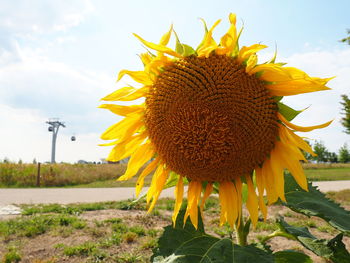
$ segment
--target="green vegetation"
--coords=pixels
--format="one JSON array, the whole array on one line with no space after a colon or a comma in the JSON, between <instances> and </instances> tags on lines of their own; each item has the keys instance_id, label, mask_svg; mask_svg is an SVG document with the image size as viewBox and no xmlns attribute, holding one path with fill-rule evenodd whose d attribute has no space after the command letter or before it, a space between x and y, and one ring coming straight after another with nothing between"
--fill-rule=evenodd
<instances>
[{"instance_id":1,"label":"green vegetation","mask_svg":"<svg viewBox=\"0 0 350 263\"><path fill-rule=\"evenodd\" d=\"M110 180L119 177L124 173L126 166L122 164L45 164L41 164L40 171L40 186L51 187L57 187L87 184L92 182ZM18 164L6 162L0 164L0 187L35 187L37 183L38 165L36 164Z\"/></svg>"},{"instance_id":2,"label":"green vegetation","mask_svg":"<svg viewBox=\"0 0 350 263\"><path fill-rule=\"evenodd\" d=\"M338 168L318 168L314 169L314 168L309 169L305 169L305 173L307 177L310 181L327 181L346 180L350 180L350 167L340 167Z\"/></svg>"},{"instance_id":3,"label":"green vegetation","mask_svg":"<svg viewBox=\"0 0 350 263\"><path fill-rule=\"evenodd\" d=\"M3 255L2 260L1 262L6 263L13 263L20 262L22 258L16 247L12 246L10 247L9 247L7 252Z\"/></svg>"},{"instance_id":4,"label":"green vegetation","mask_svg":"<svg viewBox=\"0 0 350 263\"><path fill-rule=\"evenodd\" d=\"M76 204L67 206L55 204L49 205L22 205L24 215L8 220L0 220L0 258L0 262L15 262L26 261L31 255L31 262L55 262L55 258L60 259L65 256L67 262L118 262L122 263L131 262L148 262L153 249L157 249L157 239L163 232L162 227L171 222L170 216L172 211L167 210L175 204L173 199L160 199L157 206L157 214L147 214L145 201L134 203L130 201ZM210 197L205 208L206 227L209 232L219 237L231 237L235 235L228 225L219 226L219 205L218 198ZM338 231L321 221L316 221L315 217L309 218L288 210L281 212L293 226L309 226L315 231L325 235L334 236ZM281 206L271 206L270 211L271 217L265 222L259 221L251 238L253 240L259 240L263 238L262 233L275 231L278 227L273 218L272 214L280 212ZM339 201L343 204L350 203L350 189L339 192L330 192L327 197ZM46 240L40 246L42 254L26 254L37 247L36 240ZM51 251L49 256L43 251ZM125 209L130 209L126 213Z\"/></svg>"},{"instance_id":5,"label":"green vegetation","mask_svg":"<svg viewBox=\"0 0 350 263\"><path fill-rule=\"evenodd\" d=\"M111 187L134 187L137 179L137 175L131 179L126 181L117 181L116 179L124 173L126 166L122 164L41 164L41 178L40 183L41 187L67 187L88 188ZM37 171L37 164L16 164L8 162L0 163L0 188L32 187L36 187ZM350 180L350 164L340 163L307 163L303 165L306 170L305 172L309 179L313 181L336 180ZM350 158L345 150L344 146L339 156L341 160ZM145 177L145 186L149 185L151 181L152 175ZM164 204L170 212L173 208L171 204Z\"/></svg>"}]
</instances>

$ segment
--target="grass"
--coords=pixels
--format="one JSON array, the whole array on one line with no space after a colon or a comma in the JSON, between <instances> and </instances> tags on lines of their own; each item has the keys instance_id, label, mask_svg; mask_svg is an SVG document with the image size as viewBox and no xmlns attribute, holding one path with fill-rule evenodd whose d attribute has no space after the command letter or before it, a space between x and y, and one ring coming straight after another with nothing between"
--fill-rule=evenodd
<instances>
[{"instance_id":1,"label":"grass","mask_svg":"<svg viewBox=\"0 0 350 263\"><path fill-rule=\"evenodd\" d=\"M137 175L131 179L126 181L117 181L116 179L124 173L126 168L126 164L41 164L41 187L63 187L86 188L119 187L134 187L137 179ZM36 187L37 165L35 164L0 163L0 188L13 188ZM306 175L311 181L350 180L350 164L320 164L308 163L303 165ZM145 187L150 184L152 175L145 177ZM168 205L168 210L172 210L172 207Z\"/></svg>"},{"instance_id":2,"label":"grass","mask_svg":"<svg viewBox=\"0 0 350 263\"><path fill-rule=\"evenodd\" d=\"M7 249L9 250L3 255L2 260L1 262L6 263L13 263L20 262L22 258L22 257L17 248L13 246L11 246Z\"/></svg>"},{"instance_id":3,"label":"grass","mask_svg":"<svg viewBox=\"0 0 350 263\"><path fill-rule=\"evenodd\" d=\"M80 185L84 185L99 181L110 181L113 179L117 178L123 174L126 168L126 164L41 164L40 173L40 185L46 187L56 187ZM38 164L26 164L4 163L0 163L0 187L36 187L36 183L38 170Z\"/></svg>"},{"instance_id":4,"label":"grass","mask_svg":"<svg viewBox=\"0 0 350 263\"><path fill-rule=\"evenodd\" d=\"M168 209L173 206L174 200L168 199L160 199L157 205L157 215L146 214L146 206L143 200L137 204L128 201L65 205L28 205L22 206L26 215L18 216L13 219L0 221L0 258L0 262L25 262L30 258L31 262L55 262L55 258L60 259L64 258L68 262L118 262L122 263L131 262L143 263L148 262L153 249L157 249L157 238L161 235L163 226L170 224L171 213ZM219 226L219 205L218 198L210 197L205 210L206 232L221 237L234 237L234 234L228 225ZM338 232L324 222L288 211L283 213L291 225L300 226L307 226L317 233L328 237L332 237ZM278 227L273 218L273 214L270 210L270 218L265 222L259 221L251 235L251 240L258 240L263 238L263 233L273 233ZM345 191L328 193L328 197L337 201L350 202L350 189ZM30 246L35 250L39 247L42 252L40 257L35 253L31 254ZM281 208L273 205L270 209L278 212ZM42 244L36 244L37 240L43 240ZM49 255L47 251L51 251Z\"/></svg>"},{"instance_id":5,"label":"grass","mask_svg":"<svg viewBox=\"0 0 350 263\"><path fill-rule=\"evenodd\" d=\"M346 180L350 180L350 167L332 167L328 168L309 168L305 169L305 173L307 177L310 181L327 181Z\"/></svg>"}]
</instances>

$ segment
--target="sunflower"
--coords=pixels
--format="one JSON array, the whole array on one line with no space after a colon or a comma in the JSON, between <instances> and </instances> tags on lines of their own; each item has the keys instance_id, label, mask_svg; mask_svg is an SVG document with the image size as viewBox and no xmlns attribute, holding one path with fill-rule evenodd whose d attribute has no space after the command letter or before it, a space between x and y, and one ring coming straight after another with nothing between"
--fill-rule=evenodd
<instances>
[{"instance_id":1,"label":"sunflower","mask_svg":"<svg viewBox=\"0 0 350 263\"><path fill-rule=\"evenodd\" d=\"M231 227L240 223L242 215L242 185L246 183L248 191L246 206L253 224L257 223L259 210L266 219L267 209L263 196L266 192L268 205L280 199L285 201L284 188L284 169L288 170L303 189L307 190L307 182L300 161L306 161L301 150L315 155L309 145L294 132L306 132L328 126L331 122L309 127L302 127L289 122L299 113L281 102L282 97L329 89L326 85L330 78L318 78L309 76L301 70L275 62L275 57L266 63L258 64L256 52L267 47L261 44L239 47L238 40L242 30L237 32L235 14L229 14L230 27L218 44L212 37L213 30L219 24L220 19L208 30L204 21L205 32L203 40L196 49L180 42L172 27L160 40L159 44L151 43L134 34L149 50L145 53L140 55L144 68L139 71L122 70L119 74L118 81L126 74L141 85L137 88L129 86L121 88L101 99L105 101L131 101L145 97L144 103L130 106L111 104L104 104L99 106L125 118L111 126L102 134L101 139L114 141L102 145L115 145L107 159L114 162L130 157L126 172L118 180L128 180L137 174L141 167L145 167L139 175L136 185L136 197L140 194L146 176L154 172L151 184L146 196L150 212L153 208L162 190L169 180L176 180L174 213L172 218L174 222L181 207L184 193L184 185L188 183L187 197L188 201L185 216L185 220L189 217L196 228L198 224L198 211L202 210L206 199L213 193L213 188L218 189L221 210L220 224L229 223ZM167 46L171 35L175 35L176 41L175 51Z\"/></svg>"}]
</instances>

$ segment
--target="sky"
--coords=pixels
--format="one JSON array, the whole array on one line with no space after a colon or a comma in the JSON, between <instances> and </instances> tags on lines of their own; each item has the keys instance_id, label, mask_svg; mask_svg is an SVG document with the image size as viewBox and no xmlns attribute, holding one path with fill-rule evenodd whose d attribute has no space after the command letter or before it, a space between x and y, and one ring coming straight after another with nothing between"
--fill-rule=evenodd
<instances>
[{"instance_id":1,"label":"sky","mask_svg":"<svg viewBox=\"0 0 350 263\"><path fill-rule=\"evenodd\" d=\"M301 125L315 125L334 119L333 123L329 128L301 134L312 140L322 140L330 151L337 152L344 143L350 144L350 137L344 133L340 121L341 115L340 94L350 94L350 46L340 42L350 25L349 13L350 1L302 0L258 0L200 1L136 0L124 1L62 0L58 1L40 0L0 0L0 160L5 158L16 161L32 162L34 158L41 162L50 161L52 133L48 132L47 120L58 117L67 127L59 129L56 148L56 162L98 161L107 156L111 148L98 146L103 141L99 138L105 129L121 119L105 110L99 109L100 99L126 83L133 84L129 78L116 83L117 73L122 69L143 70L138 55L146 50L131 33L137 33L149 41L158 42L161 36L173 25L182 42L197 47L203 36L203 26L198 18L204 18L210 26L218 19L223 19L214 34L214 38L219 39L228 29L228 16L230 12L236 13L238 27L244 25L244 30L240 39L240 46L261 43L270 47L259 53L259 63L268 60L277 48L277 61L302 69L312 76L325 78L336 76L328 85L332 90L283 98L284 103L297 109L308 109L294 119L294 123ZM76 141L69 140L74 134Z\"/></svg>"}]
</instances>

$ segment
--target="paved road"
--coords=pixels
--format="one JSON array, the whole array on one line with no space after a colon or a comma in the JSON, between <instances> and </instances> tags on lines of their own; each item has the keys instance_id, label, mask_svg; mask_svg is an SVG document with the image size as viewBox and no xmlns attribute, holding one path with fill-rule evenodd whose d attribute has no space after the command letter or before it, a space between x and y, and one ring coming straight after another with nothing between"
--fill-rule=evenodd
<instances>
[{"instance_id":1,"label":"paved road","mask_svg":"<svg viewBox=\"0 0 350 263\"><path fill-rule=\"evenodd\" d=\"M135 188L34 188L32 189L0 189L0 206L3 206L11 204L26 204L49 203L59 203L64 204L82 202L92 202L113 201L117 201L135 197ZM324 192L331 191L337 191L345 189L350 189L350 180L346 181L331 181L315 182L314 185L318 186L320 190ZM162 192L161 197L174 197L173 189L167 189ZM146 192L147 188L144 189Z\"/></svg>"}]
</instances>

